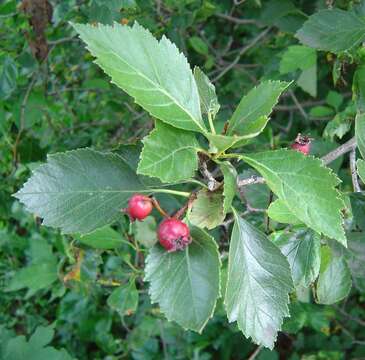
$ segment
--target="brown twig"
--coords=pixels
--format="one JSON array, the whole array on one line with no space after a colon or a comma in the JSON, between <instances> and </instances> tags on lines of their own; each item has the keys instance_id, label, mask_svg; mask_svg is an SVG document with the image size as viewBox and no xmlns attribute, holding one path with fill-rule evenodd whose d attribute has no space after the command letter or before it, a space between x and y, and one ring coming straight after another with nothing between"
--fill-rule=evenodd
<instances>
[{"instance_id":1,"label":"brown twig","mask_svg":"<svg viewBox=\"0 0 365 360\"><path fill-rule=\"evenodd\" d=\"M351 315L344 310L337 306L334 306L334 308L338 311L344 316L348 319L355 322L359 325L365 327L365 320L362 320L358 318Z\"/></svg>"},{"instance_id":2,"label":"brown twig","mask_svg":"<svg viewBox=\"0 0 365 360\"><path fill-rule=\"evenodd\" d=\"M161 207L159 203L156 198L152 197L150 198L153 205L156 209L163 217L167 217L168 218L170 217Z\"/></svg>"},{"instance_id":3,"label":"brown twig","mask_svg":"<svg viewBox=\"0 0 365 360\"><path fill-rule=\"evenodd\" d=\"M240 187L248 185L257 184L264 184L265 182L264 178L263 177L259 177L255 175L253 175L250 177L245 179L239 180L237 182L237 186Z\"/></svg>"},{"instance_id":4,"label":"brown twig","mask_svg":"<svg viewBox=\"0 0 365 360\"><path fill-rule=\"evenodd\" d=\"M262 350L262 346L258 346L253 353L249 356L248 360L254 360L260 352Z\"/></svg>"},{"instance_id":5,"label":"brown twig","mask_svg":"<svg viewBox=\"0 0 365 360\"><path fill-rule=\"evenodd\" d=\"M356 148L356 139L357 138L353 137L345 143L321 158L324 164L326 165L337 159L337 158L350 151Z\"/></svg>"},{"instance_id":6,"label":"brown twig","mask_svg":"<svg viewBox=\"0 0 365 360\"><path fill-rule=\"evenodd\" d=\"M252 24L257 26L260 24L254 19L243 19L231 16L226 14L220 13L216 13L215 16L229 21L236 24L241 25L245 25Z\"/></svg>"},{"instance_id":7,"label":"brown twig","mask_svg":"<svg viewBox=\"0 0 365 360\"><path fill-rule=\"evenodd\" d=\"M207 186L209 190L209 191L213 191L217 189L221 184L222 183L218 182L210 172L207 167L207 163L204 161L201 162L200 171L202 174L207 180L208 181Z\"/></svg>"},{"instance_id":8,"label":"brown twig","mask_svg":"<svg viewBox=\"0 0 365 360\"><path fill-rule=\"evenodd\" d=\"M308 115L303 108L301 104L296 97L293 91L291 90L290 89L289 93L292 99L295 104L295 105L301 114L304 119L306 120L308 119Z\"/></svg>"},{"instance_id":9,"label":"brown twig","mask_svg":"<svg viewBox=\"0 0 365 360\"><path fill-rule=\"evenodd\" d=\"M239 61L242 55L254 46L263 38L264 38L271 29L272 28L268 28L261 32L249 43L246 46L242 47L235 59L218 74L212 81L212 82L216 82L217 81L235 66Z\"/></svg>"},{"instance_id":10,"label":"brown twig","mask_svg":"<svg viewBox=\"0 0 365 360\"><path fill-rule=\"evenodd\" d=\"M182 208L177 211L173 216L173 218L180 219L183 215L187 209L191 208L192 204L196 199L197 198L197 194L196 192L192 192L189 197L187 201Z\"/></svg>"}]
</instances>

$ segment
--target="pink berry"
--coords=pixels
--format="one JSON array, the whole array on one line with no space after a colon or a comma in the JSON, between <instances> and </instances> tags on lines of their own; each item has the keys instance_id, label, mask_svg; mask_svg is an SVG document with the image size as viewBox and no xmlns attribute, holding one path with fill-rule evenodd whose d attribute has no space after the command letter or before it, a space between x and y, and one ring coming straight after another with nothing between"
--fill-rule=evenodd
<instances>
[{"instance_id":1,"label":"pink berry","mask_svg":"<svg viewBox=\"0 0 365 360\"><path fill-rule=\"evenodd\" d=\"M167 218L160 223L158 230L158 236L160 244L169 252L172 252L183 249L190 244L192 240L190 236L190 231L188 226L180 220L172 218Z\"/></svg>"},{"instance_id":2,"label":"pink berry","mask_svg":"<svg viewBox=\"0 0 365 360\"><path fill-rule=\"evenodd\" d=\"M308 155L310 152L311 144L311 140L308 136L304 136L299 133L293 144L291 146L292 149L300 152L304 154L304 155Z\"/></svg>"},{"instance_id":3,"label":"pink berry","mask_svg":"<svg viewBox=\"0 0 365 360\"><path fill-rule=\"evenodd\" d=\"M127 212L132 220L133 222L135 219L142 220L148 216L151 212L153 208L152 202L150 198L144 195L138 194L134 194L129 200L128 205Z\"/></svg>"}]
</instances>

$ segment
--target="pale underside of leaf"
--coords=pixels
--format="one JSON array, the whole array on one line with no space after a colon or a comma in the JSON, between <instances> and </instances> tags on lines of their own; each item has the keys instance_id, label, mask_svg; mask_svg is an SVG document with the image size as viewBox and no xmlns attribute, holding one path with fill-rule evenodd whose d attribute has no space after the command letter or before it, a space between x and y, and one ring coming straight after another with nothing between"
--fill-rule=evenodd
<instances>
[{"instance_id":1,"label":"pale underside of leaf","mask_svg":"<svg viewBox=\"0 0 365 360\"><path fill-rule=\"evenodd\" d=\"M229 125L227 135L230 136L234 135L247 137L249 136L253 137L258 135L265 127L269 119L269 116L280 95L289 85L289 83L278 81L264 81L250 91L247 95L243 97L229 122Z\"/></svg>"},{"instance_id":2,"label":"pale underside of leaf","mask_svg":"<svg viewBox=\"0 0 365 360\"><path fill-rule=\"evenodd\" d=\"M184 55L164 35L159 42L151 33L137 23L130 27L114 23L113 27L100 24L96 27L88 25L75 24L74 26L81 38L86 43L89 50L96 58L95 62L111 77L113 82L134 98L136 102L155 117L177 128L205 133L206 129L201 114L198 90L191 70Z\"/></svg>"},{"instance_id":3,"label":"pale underside of leaf","mask_svg":"<svg viewBox=\"0 0 365 360\"><path fill-rule=\"evenodd\" d=\"M220 107L216 94L215 90L215 86L211 83L209 79L203 72L199 67L194 67L194 76L197 85L200 98L200 101L202 112L207 114L211 114L213 119L218 112Z\"/></svg>"},{"instance_id":4,"label":"pale underside of leaf","mask_svg":"<svg viewBox=\"0 0 365 360\"><path fill-rule=\"evenodd\" d=\"M209 235L199 228L191 226L191 233L193 241L185 250L169 253L158 245L152 248L146 260L145 276L145 280L150 283L149 292L152 303L158 303L162 311L169 321L174 321L184 328L193 330L198 332L202 331L209 319L213 315L217 299L220 295L220 260L217 246L215 242Z\"/></svg>"},{"instance_id":5,"label":"pale underside of leaf","mask_svg":"<svg viewBox=\"0 0 365 360\"><path fill-rule=\"evenodd\" d=\"M284 317L289 316L288 304L289 300L288 294L293 288L289 265L285 257L280 251L265 235L241 218L235 213L235 221L231 237L228 268L228 276L225 300L227 315L230 322L237 321L239 327L246 337L251 337L255 343L259 344L272 349Z\"/></svg>"}]
</instances>

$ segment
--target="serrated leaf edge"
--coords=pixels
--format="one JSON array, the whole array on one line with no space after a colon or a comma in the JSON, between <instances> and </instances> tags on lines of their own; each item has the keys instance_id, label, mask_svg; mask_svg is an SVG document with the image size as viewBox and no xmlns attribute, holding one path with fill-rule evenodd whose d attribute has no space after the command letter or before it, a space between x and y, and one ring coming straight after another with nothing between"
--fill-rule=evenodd
<instances>
[{"instance_id":1,"label":"serrated leaf edge","mask_svg":"<svg viewBox=\"0 0 365 360\"><path fill-rule=\"evenodd\" d=\"M301 38L301 34L303 34L303 27L307 25L308 22L312 20L311 18L314 16L318 16L325 12L327 13L330 12L342 12L346 13L351 11L352 10L347 11L340 9L337 8L333 9L322 9L308 17L308 18L303 24L300 29L298 29L294 36L300 43L308 47L315 49L319 51L327 51L335 53L338 53L352 49L362 41L360 40L359 40L354 44L348 48L344 49L336 50L330 50L327 48L322 48L321 46L315 47L311 46L307 43L303 42ZM357 17L361 18L360 16Z\"/></svg>"},{"instance_id":2,"label":"serrated leaf edge","mask_svg":"<svg viewBox=\"0 0 365 360\"><path fill-rule=\"evenodd\" d=\"M149 78L145 77L145 75L136 70L132 65L128 64L126 65L130 67L135 71L135 73L142 77L147 81L151 83L175 103L183 112L187 113L192 120L195 125L199 128L201 133L206 133L207 131L202 120L201 113L199 119L195 119L195 117L186 109L182 107L180 103L162 88L153 83ZM151 32L142 26L136 21L130 29L138 28L145 33L149 34L157 43L159 46L162 41L166 42L175 49L179 57L183 58L185 62L190 70L192 72L190 65L187 60L184 54L178 49L176 45L172 42L164 35L158 40L153 36ZM99 63L98 58L91 49L80 33L78 28L92 28L92 26L87 24L78 24L70 22L71 26L75 29L78 34L80 38L86 45L87 50L95 57L94 63L98 65L107 76L111 79L110 82L114 84L119 88L121 88L104 69L104 67ZM128 25L122 25L116 22L113 22L113 25L103 24L98 24L99 27L104 28L108 28L112 29L116 27L122 27ZM144 109L144 105L139 102L136 98L128 94L130 96L133 98L135 103L139 105ZM120 62L126 63L118 54L113 51L110 51L122 61ZM187 129L172 124L170 123L166 123L172 126L185 130ZM192 73L192 78L195 84L198 96L199 95L195 79ZM151 115L155 116L152 112ZM202 124L198 121L201 120ZM125 90L122 88L123 92ZM165 121L161 119L161 121ZM199 110L200 112L200 105Z\"/></svg>"},{"instance_id":3,"label":"serrated leaf edge","mask_svg":"<svg viewBox=\"0 0 365 360\"><path fill-rule=\"evenodd\" d=\"M219 264L218 281L218 295L215 301L214 305L210 314L202 325L199 329L193 329L183 326L170 316L165 313L164 309L160 307L161 310L168 321L176 323L180 326L185 330L192 330L197 332L201 334L208 322L213 316L215 311L218 299L222 297L221 280L221 271L222 263L217 243L212 236L208 234L205 230L194 225L197 228L205 233L210 239L215 249L217 256ZM148 286L148 293L150 297L152 304L159 304L158 300L154 299L154 296L151 291L151 286ZM146 258L145 265L145 269L149 263L150 257L150 253ZM146 273L142 281L151 283L146 278ZM167 256L168 254L167 252L162 256ZM161 246L157 244L153 246Z\"/></svg>"},{"instance_id":4,"label":"serrated leaf edge","mask_svg":"<svg viewBox=\"0 0 365 360\"><path fill-rule=\"evenodd\" d=\"M285 304L285 308L286 312L282 317L279 324L278 329L277 329L275 338L273 339L273 343L271 347L268 347L271 351L274 347L278 336L279 330L280 332L285 318L290 318L290 312L289 307L290 301L289 292L287 295L287 300ZM238 327L242 333L246 338L247 339L251 338L255 343L259 345L264 345L255 337L257 336L251 336L253 335L246 336L243 330L240 326L237 320L231 321L229 319L227 313L227 318L230 323L236 322ZM236 211L234 207L232 206L231 208L235 218L235 223L236 221L239 216ZM227 291L227 286L226 288L226 292L224 296L224 306L226 310L226 300L225 302ZM283 257L287 263L288 264L288 268L290 271L290 265L286 257L283 254ZM227 284L229 280L229 271L227 271ZM281 253L280 249L273 243L272 244L277 247L280 252ZM292 290L294 289L294 285L292 283ZM258 228L257 231L261 231ZM270 241L270 238L266 240ZM267 237L266 234L265 237ZM290 277L291 279L291 274Z\"/></svg>"},{"instance_id":5,"label":"serrated leaf edge","mask_svg":"<svg viewBox=\"0 0 365 360\"><path fill-rule=\"evenodd\" d=\"M144 172L144 170L140 168L141 161L142 161L145 149L145 141L149 139L154 133L158 132L158 128L156 126L148 135L143 138L142 142L144 146L143 146L142 150L139 155L139 160L136 173L142 175L147 176L151 178L158 178L162 181L166 183L174 183L179 182L184 180L188 180L186 178L182 179L178 179L172 182L171 181L171 180L163 176L153 176L148 173ZM191 178L193 177L195 173L198 169L198 159L197 152L202 149L192 146L184 146L186 147L182 147L175 151L176 152L182 151L184 150L191 149L195 150L195 162L196 166L194 168L191 172ZM171 152L168 157L165 157L165 159L171 156ZM164 160L160 160L159 162L163 161ZM155 164L157 163L154 163L151 167ZM182 131L186 131L188 130L184 130ZM171 126L170 124L167 125Z\"/></svg>"},{"instance_id":6,"label":"serrated leaf edge","mask_svg":"<svg viewBox=\"0 0 365 360\"><path fill-rule=\"evenodd\" d=\"M338 211L341 221L341 232L343 236L342 238L343 242L337 239L335 239L346 247L347 240L344 229L344 219L341 210L346 207L344 202L339 191L334 185L330 187L337 193L336 199L341 202L343 207L340 209ZM321 159L317 158L312 155L305 155L298 152L304 159L309 158L315 161L319 166L321 168L328 172L332 176L333 176L336 181L338 186L342 182L337 175L333 171L332 169L327 167ZM320 234L333 238L331 236L322 232L318 231L314 229L313 230ZM274 150L272 151L286 151L290 152L296 150L284 149ZM281 199L288 207L291 212L292 210L289 204L284 200L286 199ZM265 168L272 174L277 178L277 175L270 170L271 169ZM242 155L241 157L245 162L246 155ZM257 162L251 159L248 153L247 157L252 161Z\"/></svg>"},{"instance_id":7,"label":"serrated leaf edge","mask_svg":"<svg viewBox=\"0 0 365 360\"><path fill-rule=\"evenodd\" d=\"M53 225L48 225L40 215L39 213L29 208L25 202L21 200L21 195L26 195L30 193L24 193L24 190L28 184L32 181L33 177L39 173L42 169L46 168L53 159L62 156L66 156L72 154L78 154L82 152L90 152L95 153L104 157L111 157L120 160L124 163L130 168L129 164L125 161L122 157L115 153L98 151L91 148L85 147L87 148L82 148L61 152L51 154L47 154L46 162L42 164L33 170L32 169L31 175L28 179L16 193L12 194L20 203L24 205L26 211L35 215L42 218L42 225L51 227L55 228ZM139 193L150 193L154 191L146 188L146 190L138 190ZM119 190L115 191L120 193L127 192L132 192L128 191ZM66 232L61 228L61 234L70 234ZM98 229L95 229L91 231L83 234L87 235ZM105 226L109 225L112 221L110 223L103 225ZM78 193L75 190L74 193ZM56 227L57 228L61 227Z\"/></svg>"},{"instance_id":8,"label":"serrated leaf edge","mask_svg":"<svg viewBox=\"0 0 365 360\"><path fill-rule=\"evenodd\" d=\"M228 125L227 134L227 135L232 137L234 136L238 136L242 139L247 139L255 137L259 135L263 130L266 126L270 119L270 116L274 108L283 92L293 83L293 81L287 82L288 81L274 80L265 80L256 85L247 92L241 99L228 122L228 124L230 124L231 121L241 102L250 92L255 91L262 85L265 84L270 84L270 85L278 83L282 88L281 92L276 98L276 100L269 114L267 115L263 115L257 118L258 119L262 118L263 117L267 118L267 120L264 126L257 132L251 136L251 134L242 136L238 135L229 135L230 130L230 126Z\"/></svg>"}]
</instances>

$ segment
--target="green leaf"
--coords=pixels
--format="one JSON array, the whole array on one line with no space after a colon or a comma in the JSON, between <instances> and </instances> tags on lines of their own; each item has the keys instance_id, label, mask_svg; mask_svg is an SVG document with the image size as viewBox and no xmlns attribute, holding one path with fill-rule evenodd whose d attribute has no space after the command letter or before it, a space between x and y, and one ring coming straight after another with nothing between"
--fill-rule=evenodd
<instances>
[{"instance_id":1,"label":"green leaf","mask_svg":"<svg viewBox=\"0 0 365 360\"><path fill-rule=\"evenodd\" d=\"M289 47L282 57L280 63L280 73L285 74L293 72L297 70L302 70L302 72L297 80L297 83L301 88L312 96L315 97L317 93L317 55L315 50L311 48L304 46L298 45L294 45Z\"/></svg>"},{"instance_id":2,"label":"green leaf","mask_svg":"<svg viewBox=\"0 0 365 360\"><path fill-rule=\"evenodd\" d=\"M11 280L6 290L9 291L16 291L23 288L29 288L31 291L33 293L41 289L47 288L49 286L58 279L57 270L57 264L53 261L48 261L46 262L33 264L22 269L17 272Z\"/></svg>"},{"instance_id":3,"label":"green leaf","mask_svg":"<svg viewBox=\"0 0 365 360\"><path fill-rule=\"evenodd\" d=\"M146 260L145 278L150 284L149 293L153 303L158 302L162 312L164 313L169 321L175 321L184 328L201 332L210 318L213 314L217 299L220 295L220 260L217 245L211 236L202 230L196 227L191 227L192 243L182 251L171 253L166 252L163 248L158 245L152 248Z\"/></svg>"},{"instance_id":4,"label":"green leaf","mask_svg":"<svg viewBox=\"0 0 365 360\"><path fill-rule=\"evenodd\" d=\"M345 11L338 9L334 9L332 10L323 10L314 14L305 22L300 30L296 33L296 37L304 44L313 48L320 50L330 51L335 53L347 50L359 44L365 37L365 22L364 18L359 16L353 11Z\"/></svg>"},{"instance_id":5,"label":"green leaf","mask_svg":"<svg viewBox=\"0 0 365 360\"><path fill-rule=\"evenodd\" d=\"M300 224L301 222L288 208L286 204L283 200L278 199L271 203L267 211L268 211L268 216L275 221L282 223L293 224Z\"/></svg>"},{"instance_id":6,"label":"green leaf","mask_svg":"<svg viewBox=\"0 0 365 360\"><path fill-rule=\"evenodd\" d=\"M107 302L108 306L115 310L122 316L129 315L133 314L136 310L138 306L139 295L135 285L135 281L133 278L129 283L118 287L118 288L114 289L110 296L108 297Z\"/></svg>"},{"instance_id":7,"label":"green leaf","mask_svg":"<svg viewBox=\"0 0 365 360\"><path fill-rule=\"evenodd\" d=\"M355 134L358 148L363 158L365 159L365 113L360 113L356 115L355 122Z\"/></svg>"},{"instance_id":8,"label":"green leaf","mask_svg":"<svg viewBox=\"0 0 365 360\"><path fill-rule=\"evenodd\" d=\"M309 115L313 117L323 117L330 116L334 115L334 111L331 107L320 105L318 106L316 106L310 109Z\"/></svg>"},{"instance_id":9,"label":"green leaf","mask_svg":"<svg viewBox=\"0 0 365 360\"><path fill-rule=\"evenodd\" d=\"M229 322L237 321L238 326L246 337L250 337L256 343L272 349L284 317L289 316L288 304L289 300L288 294L293 288L289 265L285 257L275 245L262 233L235 213L235 221L231 237L229 253L228 276L225 303Z\"/></svg>"},{"instance_id":10,"label":"green leaf","mask_svg":"<svg viewBox=\"0 0 365 360\"><path fill-rule=\"evenodd\" d=\"M267 185L258 183L259 184L254 184L247 186L241 187L240 192L242 192L245 198L251 207L259 209L266 209L271 201L270 198L270 194L271 192ZM243 171L239 176L239 180L243 180L252 177L252 176L259 177L259 173L250 168Z\"/></svg>"},{"instance_id":11,"label":"green leaf","mask_svg":"<svg viewBox=\"0 0 365 360\"><path fill-rule=\"evenodd\" d=\"M73 358L63 349L58 350L52 347L46 345L50 343L54 335L54 331L51 326L47 327L38 326L34 334L30 338L28 342L24 336L14 337L7 342L4 347L4 359L19 360L27 359L28 360L72 360Z\"/></svg>"},{"instance_id":12,"label":"green leaf","mask_svg":"<svg viewBox=\"0 0 365 360\"><path fill-rule=\"evenodd\" d=\"M323 272L321 271L318 279L316 291L317 297L317 302L321 304L332 304L337 302L345 298L349 293L351 289L352 283L351 278L351 274L349 269L344 258L340 257L332 256L331 260Z\"/></svg>"},{"instance_id":13,"label":"green leaf","mask_svg":"<svg viewBox=\"0 0 365 360\"><path fill-rule=\"evenodd\" d=\"M278 19L288 14L296 11L296 8L292 1L288 0L271 0L264 4L265 5L261 14L261 20L265 23L269 25L274 25Z\"/></svg>"},{"instance_id":14,"label":"green leaf","mask_svg":"<svg viewBox=\"0 0 365 360\"><path fill-rule=\"evenodd\" d=\"M263 81L258 86L253 88L248 94L244 96L230 119L227 134L228 136L237 135L247 138L251 138L257 136L265 127L269 119L269 116L278 99L281 94L290 84L286 82L276 81Z\"/></svg>"},{"instance_id":15,"label":"green leaf","mask_svg":"<svg viewBox=\"0 0 365 360\"><path fill-rule=\"evenodd\" d=\"M199 37L195 36L192 37L188 39L189 43L194 50L198 53L202 55L208 55L209 51L208 45Z\"/></svg>"},{"instance_id":16,"label":"green leaf","mask_svg":"<svg viewBox=\"0 0 365 360\"><path fill-rule=\"evenodd\" d=\"M299 69L302 70L306 70L311 68L316 65L317 59L316 51L313 49L305 46L299 45L293 45L288 47L284 54L282 55L280 63L280 73L285 74L293 72Z\"/></svg>"},{"instance_id":17,"label":"green leaf","mask_svg":"<svg viewBox=\"0 0 365 360\"><path fill-rule=\"evenodd\" d=\"M343 136L350 131L352 124L352 119L345 114L345 112L340 112L342 113L337 113L333 120L329 121L326 126L324 130L323 135L324 138L328 138L332 141L333 141L335 136L337 136L341 140Z\"/></svg>"},{"instance_id":18,"label":"green leaf","mask_svg":"<svg viewBox=\"0 0 365 360\"><path fill-rule=\"evenodd\" d=\"M143 144L141 140L133 144L120 144L118 148L114 152L120 156L131 168L133 172L137 172L138 164L140 160L141 153L143 149ZM139 177L139 181L147 187L160 187L162 183L158 178L151 178L150 176L146 176L140 175Z\"/></svg>"},{"instance_id":19,"label":"green leaf","mask_svg":"<svg viewBox=\"0 0 365 360\"><path fill-rule=\"evenodd\" d=\"M196 66L194 69L194 76L197 86L199 94L200 100L200 104L202 113L209 114L214 118L218 112L220 107L215 90L215 86L211 83L209 79L200 68Z\"/></svg>"},{"instance_id":20,"label":"green leaf","mask_svg":"<svg viewBox=\"0 0 365 360\"><path fill-rule=\"evenodd\" d=\"M27 210L42 218L44 225L61 228L64 233L87 233L112 222L120 216L120 210L125 207L131 194L138 192L146 192L145 186L141 184L136 174L124 160L115 154L98 152L90 149L80 149L48 156L47 163L35 169L32 176L14 196L20 200L25 205Z\"/></svg>"},{"instance_id":21,"label":"green leaf","mask_svg":"<svg viewBox=\"0 0 365 360\"><path fill-rule=\"evenodd\" d=\"M114 26L102 25L95 26L78 24L73 25L91 53L96 57L96 63L111 77L113 82L134 98L137 103L155 117L175 127L187 130L207 132L201 115L198 90L191 70L184 55L164 35L159 42L151 33L137 23L130 27L114 23Z\"/></svg>"},{"instance_id":22,"label":"green leaf","mask_svg":"<svg viewBox=\"0 0 365 360\"><path fill-rule=\"evenodd\" d=\"M320 241L320 236L311 230L303 230L286 232L280 232L275 236L273 238L274 243L279 247L282 253L286 256L290 266L293 280L295 286L300 286L307 287L315 281L319 273L321 260L320 251L321 244Z\"/></svg>"},{"instance_id":23,"label":"green leaf","mask_svg":"<svg viewBox=\"0 0 365 360\"><path fill-rule=\"evenodd\" d=\"M197 197L194 201L188 214L188 218L191 223L201 228L213 229L222 223L224 219L223 202L223 194L220 192L212 192L204 190L198 191Z\"/></svg>"},{"instance_id":24,"label":"green leaf","mask_svg":"<svg viewBox=\"0 0 365 360\"><path fill-rule=\"evenodd\" d=\"M137 169L140 158L140 154L142 150L143 146L142 142L140 141L137 142L133 144L122 144L116 149L116 153L132 168L132 170L136 171Z\"/></svg>"},{"instance_id":25,"label":"green leaf","mask_svg":"<svg viewBox=\"0 0 365 360\"><path fill-rule=\"evenodd\" d=\"M143 141L144 147L141 153L137 171L139 174L157 177L164 182L175 182L192 178L198 167L198 160L197 151L200 147L195 137L194 133L174 128L157 120L156 127Z\"/></svg>"},{"instance_id":26,"label":"green leaf","mask_svg":"<svg viewBox=\"0 0 365 360\"><path fill-rule=\"evenodd\" d=\"M120 234L109 226L104 226L104 227L97 229L94 231L85 235L76 236L77 240L84 244L97 249L113 249L121 246L123 242Z\"/></svg>"},{"instance_id":27,"label":"green leaf","mask_svg":"<svg viewBox=\"0 0 365 360\"><path fill-rule=\"evenodd\" d=\"M350 197L351 207L353 218L353 228L357 229L361 231L365 231L365 192L359 193L361 192L356 192L358 193L351 193L349 197Z\"/></svg>"},{"instance_id":28,"label":"green leaf","mask_svg":"<svg viewBox=\"0 0 365 360\"><path fill-rule=\"evenodd\" d=\"M148 217L142 221L137 221L133 223L134 232L134 236L137 241L148 248L152 247L158 241L156 231L156 221L154 217L150 216Z\"/></svg>"},{"instance_id":29,"label":"green leaf","mask_svg":"<svg viewBox=\"0 0 365 360\"><path fill-rule=\"evenodd\" d=\"M222 152L238 144L242 146L247 142L246 137L242 136L229 136L218 134L216 134L208 133L204 135L209 139L211 147L213 148L212 152Z\"/></svg>"},{"instance_id":30,"label":"green leaf","mask_svg":"<svg viewBox=\"0 0 365 360\"><path fill-rule=\"evenodd\" d=\"M18 74L17 68L15 63L13 59L9 56L6 56L2 65L2 70L0 76L0 99L4 99L10 96L17 86L17 82L16 82Z\"/></svg>"},{"instance_id":31,"label":"green leaf","mask_svg":"<svg viewBox=\"0 0 365 360\"><path fill-rule=\"evenodd\" d=\"M312 97L316 97L317 95L317 67L315 64L314 66L308 69L302 71L302 72L297 81L298 86L304 91L311 95Z\"/></svg>"},{"instance_id":32,"label":"green leaf","mask_svg":"<svg viewBox=\"0 0 365 360\"><path fill-rule=\"evenodd\" d=\"M312 229L329 237L337 240L346 246L346 239L342 224L343 220L341 210L345 207L336 188L340 181L328 168L324 167L321 161L310 156L306 156L299 152L282 149L281 150L271 151L254 154L244 155L242 159L259 171L264 178L271 189L287 206L290 211L301 221Z\"/></svg>"},{"instance_id":33,"label":"green leaf","mask_svg":"<svg viewBox=\"0 0 365 360\"><path fill-rule=\"evenodd\" d=\"M229 211L230 211L233 199L236 193L237 185L237 174L236 170L232 165L232 164L227 161L219 163L219 165L224 177L223 194L224 198L223 203L223 212L225 216Z\"/></svg>"},{"instance_id":34,"label":"green leaf","mask_svg":"<svg viewBox=\"0 0 365 360\"><path fill-rule=\"evenodd\" d=\"M365 109L365 65L363 64L359 64L356 68L353 78L352 89L353 94L353 98L355 101L356 106L359 113L356 116L363 120L360 121L363 122Z\"/></svg>"},{"instance_id":35,"label":"green leaf","mask_svg":"<svg viewBox=\"0 0 365 360\"><path fill-rule=\"evenodd\" d=\"M321 256L320 271L320 273L323 273L327 268L332 258L332 251L331 247L326 244L322 245L320 251Z\"/></svg>"},{"instance_id":36,"label":"green leaf","mask_svg":"<svg viewBox=\"0 0 365 360\"><path fill-rule=\"evenodd\" d=\"M365 270L364 266L365 260L365 238L363 232L347 232L348 244L348 251L346 255L346 260L352 275L355 286L364 292L365 292L365 288L360 285L365 284Z\"/></svg>"},{"instance_id":37,"label":"green leaf","mask_svg":"<svg viewBox=\"0 0 365 360\"><path fill-rule=\"evenodd\" d=\"M338 111L344 100L344 99L343 95L335 91L330 90L327 95L326 98L326 100L327 104L331 106Z\"/></svg>"},{"instance_id":38,"label":"green leaf","mask_svg":"<svg viewBox=\"0 0 365 360\"><path fill-rule=\"evenodd\" d=\"M283 326L283 331L289 333L295 334L299 332L305 325L307 321L308 317L308 312L305 311L305 309L304 304L303 304L299 302L294 302L289 305L290 314L290 318L286 318L284 321Z\"/></svg>"},{"instance_id":39,"label":"green leaf","mask_svg":"<svg viewBox=\"0 0 365 360\"><path fill-rule=\"evenodd\" d=\"M358 159L356 165L357 163L357 171L359 176L364 184L365 184L365 161L361 159Z\"/></svg>"}]
</instances>

